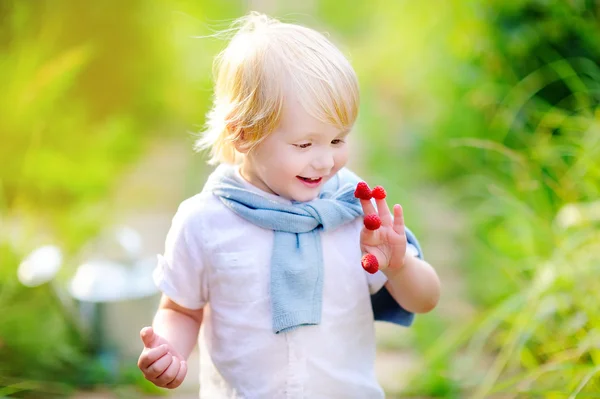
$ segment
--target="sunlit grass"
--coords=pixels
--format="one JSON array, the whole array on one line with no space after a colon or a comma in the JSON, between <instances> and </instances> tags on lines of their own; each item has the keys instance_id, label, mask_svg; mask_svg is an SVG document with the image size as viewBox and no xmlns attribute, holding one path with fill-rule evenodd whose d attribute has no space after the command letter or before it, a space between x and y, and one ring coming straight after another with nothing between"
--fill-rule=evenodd
<instances>
[{"instance_id":1,"label":"sunlit grass","mask_svg":"<svg viewBox=\"0 0 600 399\"><path fill-rule=\"evenodd\" d=\"M109 370L68 322L48 285L26 289L17 280L17 268L22 259L37 246L54 243L65 253L65 261L57 284L64 284L66 275L72 274L75 261L83 246L112 220L115 210L111 208L114 189L127 165L139 158L152 136L180 135L185 141L187 132L199 126L210 97L210 60L220 43L192 39L193 34L204 33L197 17L239 14L240 4L209 8L205 2L164 2L116 4L98 3L90 7L76 1L67 0L60 2L4 2L0 8L0 86L2 90L0 128L0 295L0 397L65 397L77 387L86 388L108 383L112 389L121 384L133 384L155 393L140 373L126 369Z\"/></svg>"},{"instance_id":2,"label":"sunlit grass","mask_svg":"<svg viewBox=\"0 0 600 399\"><path fill-rule=\"evenodd\" d=\"M462 197L470 206L470 227L478 237L479 244L466 272L473 272L471 280L474 287L481 284L478 294L489 306L478 320L463 329L452 344L440 345L430 351L429 365L462 353L474 359L470 376L480 375L469 383L465 375L455 377L463 380L462 388L472 392L473 398L483 398L498 392L512 395L561 392L574 397L579 393L600 392L593 377L598 371L599 354L596 348L600 314L595 301L599 287L595 278L600 268L600 234L597 214L593 211L597 192L597 172L600 161L600 147L598 143L599 121L595 108L573 113L556 108L542 107L537 132L510 132L522 135L521 139L530 145L512 149L494 139L471 138L452 140L454 146L467 147L479 163L478 170L465 169L466 175L457 181ZM503 121L512 127L514 115L526 105L514 106L508 102L511 116ZM582 104L592 104L595 99L579 87ZM492 297L484 287L501 287Z\"/></svg>"},{"instance_id":3,"label":"sunlit grass","mask_svg":"<svg viewBox=\"0 0 600 399\"><path fill-rule=\"evenodd\" d=\"M546 60L522 78L501 69L502 55L495 47L483 47L484 60L472 61L471 69L450 56L451 50L437 55L448 63L438 67L440 75L453 78L447 85L458 85L450 90L434 76L438 71L423 74L442 87L420 83L419 89L432 88L441 95L428 110L435 121L420 114L403 114L406 97L421 105L432 93L421 93L409 84L394 89L408 91L389 108L398 107L397 115L367 111L368 123L376 131L368 133L373 171L397 177L409 197L412 189L424 184L442 184L450 189L451 198L445 199L459 207L467 217L463 230L468 238L459 266L467 282L471 300L479 311L473 321L440 319L435 315L425 316L424 331L416 324L411 342L424 350L424 361L405 395L422 394L437 397L572 397L599 394L597 349L600 312L596 305L599 286L595 277L600 266L599 207L600 130L598 76L600 70L596 62L583 56L563 57L543 47L528 58L539 57ZM404 58L412 59L429 50L406 47L408 54L397 53L391 64L401 64ZM373 77L375 97L390 91L377 85L377 77ZM553 91L563 94L551 103L542 96ZM488 46L495 38L484 36L476 39ZM463 67L464 74L459 77L448 72ZM435 48L440 43L433 39L428 45ZM397 147L393 141L403 141L406 145ZM382 21L379 30L391 26ZM521 46L536 45L522 42Z\"/></svg>"}]
</instances>

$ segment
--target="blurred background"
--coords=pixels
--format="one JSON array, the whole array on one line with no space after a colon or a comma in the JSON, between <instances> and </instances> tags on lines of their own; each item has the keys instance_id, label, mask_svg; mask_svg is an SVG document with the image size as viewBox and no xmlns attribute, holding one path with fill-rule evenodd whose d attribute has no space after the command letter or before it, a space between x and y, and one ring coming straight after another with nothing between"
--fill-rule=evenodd
<instances>
[{"instance_id":1,"label":"blurred background","mask_svg":"<svg viewBox=\"0 0 600 399\"><path fill-rule=\"evenodd\" d=\"M160 391L145 383L135 363L141 347L138 330L151 321L158 296L148 278L178 203L201 188L208 171L206 154L195 154L191 148L211 101L211 60L227 43L214 34L228 27L231 21L253 9L325 32L348 56L358 73L362 92L360 116L354 131L352 167L370 183L384 185L393 199L404 206L407 223L421 239L427 260L438 270L443 282L442 302L434 312L418 317L412 329L378 324L378 375L390 398L600 398L600 199L600 3L592 0L468 1L351 0L259 1L154 1L2 0L0 10L0 397L41 398L86 397L129 398L162 395L184 398L197 397L197 370L192 369L184 386L173 392Z\"/></svg>"}]
</instances>

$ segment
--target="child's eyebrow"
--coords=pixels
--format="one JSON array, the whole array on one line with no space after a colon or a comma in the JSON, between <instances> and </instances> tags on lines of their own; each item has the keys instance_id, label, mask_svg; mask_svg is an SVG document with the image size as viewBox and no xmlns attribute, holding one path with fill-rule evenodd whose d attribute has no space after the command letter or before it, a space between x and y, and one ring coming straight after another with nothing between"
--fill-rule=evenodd
<instances>
[{"instance_id":1,"label":"child's eyebrow","mask_svg":"<svg viewBox=\"0 0 600 399\"><path fill-rule=\"evenodd\" d=\"M307 132L305 133L300 133L296 136L298 140L299 139L307 139L322 138L323 134L315 132ZM334 137L343 137L347 136L350 132L352 130L348 129L340 132Z\"/></svg>"}]
</instances>

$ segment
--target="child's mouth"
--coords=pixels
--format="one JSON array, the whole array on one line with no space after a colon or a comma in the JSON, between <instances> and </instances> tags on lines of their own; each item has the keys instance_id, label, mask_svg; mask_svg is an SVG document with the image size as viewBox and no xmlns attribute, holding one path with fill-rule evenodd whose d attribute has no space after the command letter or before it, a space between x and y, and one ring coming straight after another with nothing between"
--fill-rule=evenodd
<instances>
[{"instance_id":1,"label":"child's mouth","mask_svg":"<svg viewBox=\"0 0 600 399\"><path fill-rule=\"evenodd\" d=\"M296 177L306 185L310 187L315 187L319 185L322 180L322 178L321 177L317 178L308 178L300 176L298 176Z\"/></svg>"}]
</instances>

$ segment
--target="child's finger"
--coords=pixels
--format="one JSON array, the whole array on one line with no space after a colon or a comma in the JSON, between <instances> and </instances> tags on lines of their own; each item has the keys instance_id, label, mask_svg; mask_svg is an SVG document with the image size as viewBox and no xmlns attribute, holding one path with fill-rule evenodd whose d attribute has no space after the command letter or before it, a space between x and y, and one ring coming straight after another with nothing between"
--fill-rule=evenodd
<instances>
[{"instance_id":1,"label":"child's finger","mask_svg":"<svg viewBox=\"0 0 600 399\"><path fill-rule=\"evenodd\" d=\"M378 231L376 230L370 230L364 226L363 225L360 235L360 242L361 248L364 246L369 246L376 245L378 241L377 237Z\"/></svg>"},{"instance_id":2,"label":"child's finger","mask_svg":"<svg viewBox=\"0 0 600 399\"><path fill-rule=\"evenodd\" d=\"M155 334L152 327L144 327L140 332L140 336L146 348L152 348L156 346L156 342L158 341L159 337L159 336Z\"/></svg>"},{"instance_id":3,"label":"child's finger","mask_svg":"<svg viewBox=\"0 0 600 399\"><path fill-rule=\"evenodd\" d=\"M170 383L166 385L166 388L171 388L169 389L177 388L182 383L186 376L187 372L187 362L185 361L181 361L180 368L178 373L175 379Z\"/></svg>"},{"instance_id":4,"label":"child's finger","mask_svg":"<svg viewBox=\"0 0 600 399\"><path fill-rule=\"evenodd\" d=\"M371 200L368 200L360 199L361 207L362 205L363 213L366 215L375 214L377 213L375 208Z\"/></svg>"},{"instance_id":5,"label":"child's finger","mask_svg":"<svg viewBox=\"0 0 600 399\"><path fill-rule=\"evenodd\" d=\"M387 226L392 225L393 220L392 219L392 215L387 204L387 201L384 199L376 199L375 201L377 205L377 207L378 213L382 223L382 225Z\"/></svg>"},{"instance_id":6,"label":"child's finger","mask_svg":"<svg viewBox=\"0 0 600 399\"><path fill-rule=\"evenodd\" d=\"M143 352L138 361L138 367L143 370L146 369L156 361L168 353L168 349L167 345L162 345L152 349L147 349Z\"/></svg>"},{"instance_id":7,"label":"child's finger","mask_svg":"<svg viewBox=\"0 0 600 399\"><path fill-rule=\"evenodd\" d=\"M371 231L379 229L381 227L382 223L378 215L376 214L372 214L368 215L364 215L363 223L366 229L371 230Z\"/></svg>"},{"instance_id":8,"label":"child's finger","mask_svg":"<svg viewBox=\"0 0 600 399\"><path fill-rule=\"evenodd\" d=\"M394 208L394 213L393 230L397 233L403 235L405 234L405 228L403 212L401 205L397 204L395 204L393 210Z\"/></svg>"},{"instance_id":9,"label":"child's finger","mask_svg":"<svg viewBox=\"0 0 600 399\"><path fill-rule=\"evenodd\" d=\"M141 370L144 372L144 376L149 380L156 382L159 376L166 372L173 360L173 355L167 354L157 360L144 370Z\"/></svg>"},{"instance_id":10,"label":"child's finger","mask_svg":"<svg viewBox=\"0 0 600 399\"><path fill-rule=\"evenodd\" d=\"M171 363L165 372L156 379L157 385L164 387L174 381L178 374L181 366L181 363L179 359L173 356Z\"/></svg>"}]
</instances>

